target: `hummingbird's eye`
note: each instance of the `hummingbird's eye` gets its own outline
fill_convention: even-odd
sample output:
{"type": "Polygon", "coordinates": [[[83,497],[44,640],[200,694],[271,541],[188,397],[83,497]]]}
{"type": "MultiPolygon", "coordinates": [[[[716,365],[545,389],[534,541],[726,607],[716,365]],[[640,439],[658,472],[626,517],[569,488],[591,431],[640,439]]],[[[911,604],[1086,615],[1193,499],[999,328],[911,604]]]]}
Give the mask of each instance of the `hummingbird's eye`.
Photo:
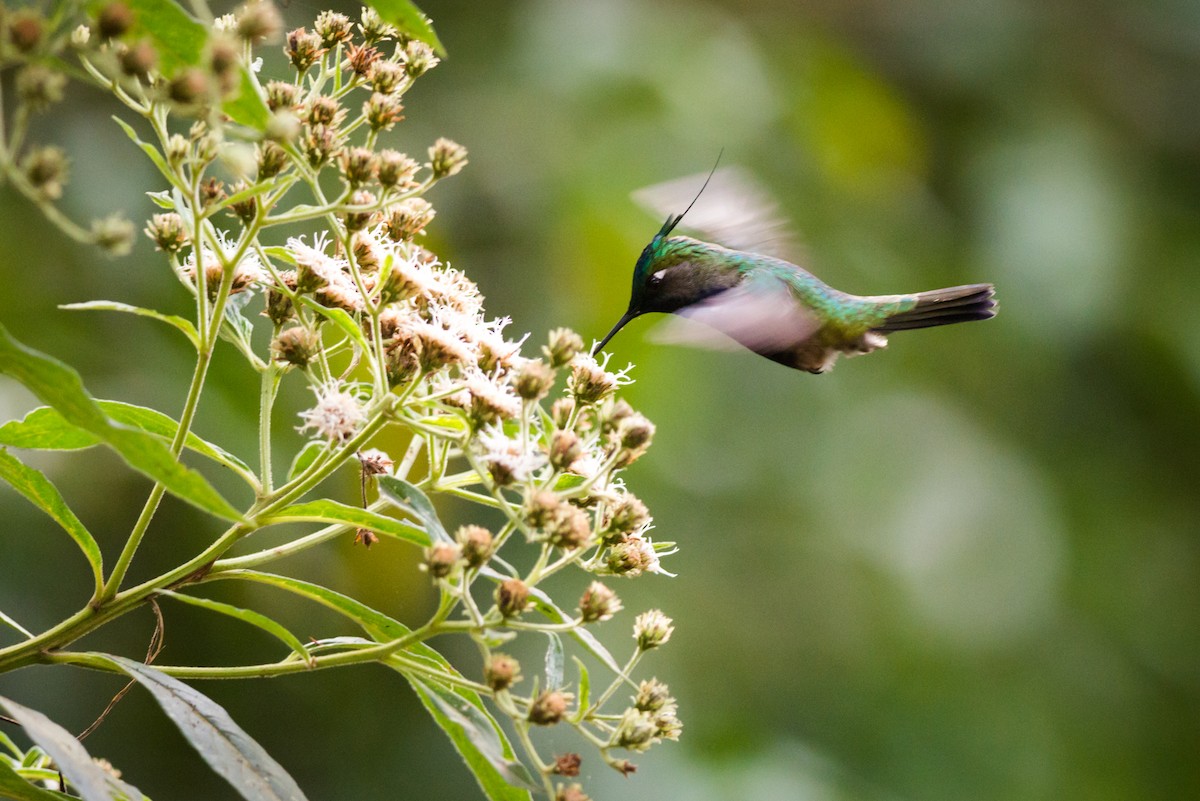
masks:
{"type": "Polygon", "coordinates": [[[648,284],[652,285],[657,285],[661,283],[665,274],[666,270],[661,270],[652,274],[649,278],[648,284]]]}

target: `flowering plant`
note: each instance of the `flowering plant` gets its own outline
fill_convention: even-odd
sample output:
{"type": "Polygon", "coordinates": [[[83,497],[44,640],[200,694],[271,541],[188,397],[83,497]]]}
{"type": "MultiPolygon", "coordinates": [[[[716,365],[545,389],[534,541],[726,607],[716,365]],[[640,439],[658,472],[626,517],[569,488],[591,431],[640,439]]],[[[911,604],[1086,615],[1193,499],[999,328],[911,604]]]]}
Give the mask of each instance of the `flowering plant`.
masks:
{"type": "MultiPolygon", "coordinates": [[[[158,170],[167,188],[151,195],[160,208],[144,228],[195,305],[191,320],[110,300],[67,307],[132,312],[172,325],[191,343],[196,359],[180,416],[89,395],[74,370],[0,332],[0,371],[23,384],[46,405],[0,427],[0,446],[63,451],[105,444],[155,484],[111,567],[96,540],[46,476],[0,447],[0,477],[67,531],[90,566],[95,581],[80,611],[37,635],[0,611],[16,641],[0,647],[0,672],[32,665],[73,665],[122,674],[146,688],[218,773],[248,799],[303,798],[294,781],[211,700],[180,679],[265,677],[371,662],[382,663],[405,677],[491,798],[586,797],[579,785],[560,781],[578,775],[582,754],[546,756],[536,731],[557,724],[569,727],[613,769],[633,772],[627,754],[679,736],[680,724],[666,684],[631,675],[641,656],[669,640],[672,621],[655,609],[636,616],[630,657],[618,661],[591,631],[623,609],[617,594],[599,578],[665,572],[659,561],[673,546],[650,539],[650,515],[619,475],[649,447],[655,427],[616,395],[628,377],[588,355],[578,334],[558,328],[534,357],[504,333],[509,320],[487,316],[476,284],[420,244],[435,212],[424,193],[468,163],[464,147],[438,139],[422,163],[381,142],[403,118],[403,95],[437,61],[440,45],[428,21],[405,0],[378,3],[355,21],[332,11],[282,37],[292,73],[286,80],[265,80],[254,48],[280,37],[280,14],[263,0],[216,19],[197,1],[194,18],[167,0],[114,0],[87,18],[70,2],[49,18],[33,10],[1,12],[0,68],[16,70],[13,128],[0,132],[0,170],[66,235],[118,254],[128,251],[135,227],[116,216],[82,227],[56,207],[66,181],[66,155],[53,145],[25,143],[27,119],[60,99],[68,75],[107,90],[150,132],[146,139],[128,121],[118,123],[158,170]],[[369,548],[383,537],[421,549],[424,578],[438,595],[435,613],[412,628],[336,590],[262,569],[308,549],[336,544],[369,548]],[[257,627],[279,641],[285,654],[276,662],[223,667],[156,664],[164,621],[174,603],[189,604],[257,627]],[[220,339],[227,341],[258,375],[258,463],[253,467],[191,431],[220,339]],[[130,587],[126,574],[168,493],[222,521],[208,546],[156,577],[130,587]],[[362,632],[303,640],[268,614],[219,602],[202,591],[215,581],[265,584],[338,612],[362,632]],[[69,648],[79,638],[145,605],[153,608],[159,626],[145,660],[69,648]],[[313,397],[294,425],[306,437],[279,476],[271,426],[284,380],[304,381],[313,397]],[[467,525],[447,532],[432,501],[438,497],[499,512],[500,526],[467,525]],[[239,477],[250,500],[240,505],[217,492],[201,470],[182,466],[184,450],[239,477]],[[544,676],[526,679],[508,644],[521,637],[548,641],[544,676]],[[478,665],[454,666],[427,642],[446,633],[465,635],[478,647],[478,665]],[[258,531],[289,523],[320,526],[261,551],[233,552],[258,531]],[[323,494],[326,480],[347,463],[359,471],[362,493],[352,504],[323,494]],[[576,601],[562,603],[544,588],[545,579],[569,569],[589,574],[576,601]],[[383,433],[406,444],[395,454],[377,447],[383,433]],[[270,233],[307,229],[272,246],[270,233]],[[579,654],[567,670],[565,638],[579,654]]],[[[140,791],[86,754],[79,741],[39,712],[0,696],[0,710],[35,743],[24,749],[0,729],[0,792],[20,798],[142,798],[140,791]]]]}

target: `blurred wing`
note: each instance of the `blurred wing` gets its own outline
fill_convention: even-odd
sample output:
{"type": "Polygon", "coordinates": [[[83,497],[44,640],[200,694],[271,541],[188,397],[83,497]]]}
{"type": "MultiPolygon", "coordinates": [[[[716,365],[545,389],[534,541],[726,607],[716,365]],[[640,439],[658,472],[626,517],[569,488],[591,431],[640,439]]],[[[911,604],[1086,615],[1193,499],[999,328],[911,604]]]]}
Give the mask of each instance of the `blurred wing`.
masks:
{"type": "MultiPolygon", "coordinates": [[[[768,192],[744,170],[736,167],[726,167],[716,171],[703,192],[680,224],[680,228],[692,231],[700,238],[732,249],[760,253],[795,262],[802,257],[801,248],[794,233],[768,192]]],[[[632,194],[634,201],[660,219],[683,212],[696,196],[708,175],[698,174],[639,189],[632,194]]]]}
{"type": "Polygon", "coordinates": [[[809,339],[821,328],[822,322],[817,316],[797,301],[788,286],[781,280],[771,275],[746,281],[739,286],[677,311],[652,330],[650,337],[655,342],[703,347],[716,350],[731,350],[740,345],[763,355],[787,351],[809,339]]]}

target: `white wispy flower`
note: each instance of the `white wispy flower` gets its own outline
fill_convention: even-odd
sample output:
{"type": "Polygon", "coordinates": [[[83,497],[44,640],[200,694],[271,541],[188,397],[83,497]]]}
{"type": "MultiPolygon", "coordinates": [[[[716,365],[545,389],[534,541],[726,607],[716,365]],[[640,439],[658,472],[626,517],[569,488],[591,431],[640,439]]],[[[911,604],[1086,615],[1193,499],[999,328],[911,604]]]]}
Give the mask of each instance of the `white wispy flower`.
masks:
{"type": "Polygon", "coordinates": [[[320,386],[312,387],[317,401],[315,406],[299,414],[305,424],[297,429],[302,433],[312,430],[319,436],[335,443],[347,441],[358,431],[366,419],[361,403],[357,397],[334,382],[320,386]]]}
{"type": "Polygon", "coordinates": [[[501,469],[504,475],[514,482],[525,482],[538,470],[546,464],[546,457],[534,447],[524,447],[518,439],[512,439],[506,436],[500,427],[491,427],[481,432],[475,441],[483,448],[482,457],[484,461],[501,469]]]}
{"type": "MultiPolygon", "coordinates": [[[[200,249],[202,263],[209,291],[214,292],[222,277],[223,272],[222,261],[229,261],[237,254],[238,242],[230,239],[224,231],[218,230],[217,236],[221,257],[207,244],[200,249]]],[[[252,250],[247,249],[235,267],[232,288],[234,292],[245,290],[252,284],[265,280],[266,272],[257,254],[252,250]]],[[[184,275],[194,282],[196,275],[196,251],[194,248],[183,261],[182,268],[184,275]]]]}
{"type": "Polygon", "coordinates": [[[673,577],[677,574],[670,573],[661,567],[661,557],[672,555],[678,551],[678,547],[660,551],[656,550],[651,540],[644,534],[651,528],[647,526],[641,530],[627,536],[625,542],[634,544],[640,552],[644,560],[643,571],[673,577]]]}

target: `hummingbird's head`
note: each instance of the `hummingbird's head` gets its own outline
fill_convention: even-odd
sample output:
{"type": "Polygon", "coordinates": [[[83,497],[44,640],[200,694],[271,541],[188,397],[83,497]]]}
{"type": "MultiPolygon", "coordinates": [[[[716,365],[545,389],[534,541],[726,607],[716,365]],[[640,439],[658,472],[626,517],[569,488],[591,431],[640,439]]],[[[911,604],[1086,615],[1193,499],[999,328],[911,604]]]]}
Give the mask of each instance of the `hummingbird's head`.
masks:
{"type": "Polygon", "coordinates": [[[598,353],[617,332],[629,322],[644,313],[655,311],[669,311],[670,309],[660,308],[659,292],[666,270],[658,266],[662,261],[669,248],[667,237],[679,222],[683,215],[675,215],[668,218],[660,230],[643,250],[636,263],[633,275],[630,300],[627,310],[617,323],[595,348],[593,354],[598,353]]]}

